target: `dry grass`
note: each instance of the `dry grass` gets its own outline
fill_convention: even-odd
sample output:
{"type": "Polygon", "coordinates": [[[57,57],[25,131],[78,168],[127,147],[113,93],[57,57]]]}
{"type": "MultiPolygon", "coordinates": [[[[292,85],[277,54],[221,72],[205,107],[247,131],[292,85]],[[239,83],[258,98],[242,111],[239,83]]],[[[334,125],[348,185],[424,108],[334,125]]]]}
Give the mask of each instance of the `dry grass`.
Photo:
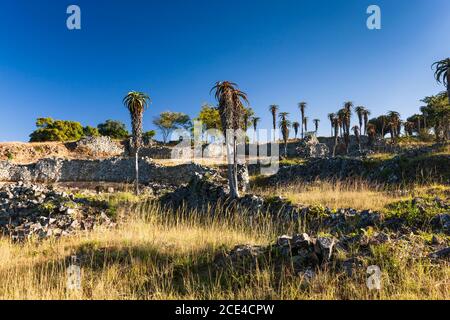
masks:
{"type": "Polygon", "coordinates": [[[410,186],[408,188],[398,187],[395,189],[387,188],[383,185],[371,184],[361,180],[350,180],[346,181],[317,181],[310,183],[300,182],[296,182],[285,185],[262,187],[257,186],[253,187],[252,192],[269,197],[275,196],[281,196],[288,199],[297,204],[310,205],[319,205],[326,206],[333,209],[346,208],[352,208],[360,210],[370,209],[373,210],[381,210],[387,205],[394,202],[407,199],[414,196],[427,195],[446,195],[450,194],[450,187],[444,185],[410,186]]]}
{"type": "Polygon", "coordinates": [[[423,261],[412,262],[405,258],[405,251],[390,252],[390,248],[376,248],[374,263],[378,263],[388,271],[384,276],[384,286],[380,292],[369,291],[365,286],[365,271],[350,278],[341,273],[322,271],[308,284],[303,277],[294,275],[289,272],[275,272],[270,265],[261,265],[260,269],[246,275],[230,269],[215,269],[212,264],[215,255],[238,244],[266,244],[273,241],[276,233],[274,225],[267,219],[255,225],[250,224],[239,217],[229,217],[225,219],[203,219],[193,216],[165,214],[150,204],[133,209],[133,217],[117,230],[97,230],[91,233],[69,238],[38,243],[13,244],[3,238],[0,243],[0,299],[374,299],[450,299],[449,286],[450,268],[432,265],[423,261]],[[66,289],[66,273],[69,259],[74,253],[82,258],[82,290],[73,292],[66,289]]]}
{"type": "Polygon", "coordinates": [[[271,196],[277,195],[288,199],[297,204],[310,205],[322,205],[333,209],[344,208],[353,208],[361,210],[367,209],[378,210],[383,208],[388,204],[403,198],[400,191],[396,192],[385,192],[382,186],[373,186],[361,181],[349,181],[345,182],[339,181],[332,182],[326,181],[324,182],[318,181],[313,183],[305,183],[299,182],[286,185],[260,188],[256,187],[253,191],[256,193],[271,196]]]}

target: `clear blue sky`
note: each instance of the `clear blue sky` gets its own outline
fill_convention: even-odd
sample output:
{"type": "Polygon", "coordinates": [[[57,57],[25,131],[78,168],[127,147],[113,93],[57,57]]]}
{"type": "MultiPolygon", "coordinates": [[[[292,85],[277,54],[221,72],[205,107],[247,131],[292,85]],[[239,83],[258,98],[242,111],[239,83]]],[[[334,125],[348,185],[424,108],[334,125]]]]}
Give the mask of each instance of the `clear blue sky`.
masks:
{"type": "Polygon", "coordinates": [[[391,109],[399,110],[403,117],[417,111],[422,97],[439,92],[444,88],[435,83],[430,67],[432,62],[450,55],[450,1],[446,0],[279,0],[161,0],[157,1],[131,0],[38,0],[2,0],[0,6],[0,141],[26,141],[37,117],[49,117],[79,121],[94,126],[107,119],[117,119],[129,123],[128,113],[120,101],[129,90],[141,90],[150,94],[154,101],[144,117],[145,130],[153,129],[152,118],[160,112],[168,109],[196,115],[202,102],[215,102],[209,91],[215,81],[224,80],[236,81],[248,94],[252,106],[263,120],[261,126],[270,127],[269,104],[279,104],[282,110],[290,112],[292,121],[300,118],[296,103],[303,100],[309,103],[307,116],[322,119],[320,132],[327,135],[330,130],[326,114],[339,109],[347,99],[366,106],[376,115],[391,109]],[[82,31],[69,31],[66,27],[66,7],[71,4],[80,5],[82,12],[82,31]],[[382,31],[371,31],[366,28],[366,9],[371,4],[378,4],[382,10],[382,31]]]}

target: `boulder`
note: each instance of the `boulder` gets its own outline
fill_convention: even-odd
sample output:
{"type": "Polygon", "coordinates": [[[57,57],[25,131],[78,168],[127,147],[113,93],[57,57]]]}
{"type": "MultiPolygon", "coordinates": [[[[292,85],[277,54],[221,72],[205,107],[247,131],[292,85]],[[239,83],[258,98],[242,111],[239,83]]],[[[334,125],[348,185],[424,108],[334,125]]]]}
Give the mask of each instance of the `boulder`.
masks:
{"type": "Polygon", "coordinates": [[[298,156],[302,158],[325,158],[329,156],[329,149],[326,144],[320,143],[315,135],[307,135],[300,143],[300,144],[296,149],[298,156]]]}

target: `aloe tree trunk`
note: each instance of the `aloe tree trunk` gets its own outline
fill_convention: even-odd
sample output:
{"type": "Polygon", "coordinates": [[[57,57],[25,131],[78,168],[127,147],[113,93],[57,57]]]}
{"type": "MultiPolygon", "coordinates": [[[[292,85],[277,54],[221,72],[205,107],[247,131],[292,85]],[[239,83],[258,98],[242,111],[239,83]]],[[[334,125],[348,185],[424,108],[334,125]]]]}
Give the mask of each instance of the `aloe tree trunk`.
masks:
{"type": "Polygon", "coordinates": [[[230,142],[226,137],[227,162],[228,160],[228,172],[227,172],[230,190],[231,195],[234,199],[235,198],[239,197],[239,193],[237,187],[237,171],[233,170],[235,169],[234,163],[235,165],[234,159],[235,161],[235,155],[231,155],[231,149],[232,147],[234,151],[234,146],[229,143],[230,142]]]}
{"type": "Polygon", "coordinates": [[[238,198],[240,197],[239,190],[238,168],[237,157],[237,149],[236,136],[234,136],[233,141],[233,148],[234,152],[233,157],[233,164],[234,168],[233,173],[233,177],[234,181],[235,189],[234,197],[238,198]]]}
{"type": "Polygon", "coordinates": [[[139,195],[139,159],[138,152],[139,152],[138,148],[136,148],[135,155],[135,194],[138,195],[139,195]]]}
{"type": "Polygon", "coordinates": [[[333,150],[333,157],[335,157],[336,153],[337,146],[338,142],[338,138],[339,132],[338,126],[339,125],[335,124],[335,127],[334,132],[335,130],[334,136],[335,138],[333,150]]]}
{"type": "Polygon", "coordinates": [[[276,136],[276,132],[275,134],[276,128],[276,114],[274,113],[272,113],[273,121],[273,140],[275,143],[276,136]]]}
{"type": "Polygon", "coordinates": [[[450,102],[450,69],[448,69],[447,72],[447,96],[450,102]]]}

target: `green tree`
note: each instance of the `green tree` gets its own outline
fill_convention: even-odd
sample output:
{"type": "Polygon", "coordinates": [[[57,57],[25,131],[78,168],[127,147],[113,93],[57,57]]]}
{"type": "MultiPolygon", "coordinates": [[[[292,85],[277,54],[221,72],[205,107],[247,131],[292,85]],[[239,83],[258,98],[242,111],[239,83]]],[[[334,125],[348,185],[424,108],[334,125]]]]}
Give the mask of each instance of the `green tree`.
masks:
{"type": "Polygon", "coordinates": [[[128,138],[130,134],[129,133],[126,128],[125,124],[119,121],[113,120],[106,120],[105,122],[98,125],[97,127],[99,134],[103,136],[107,136],[113,139],[124,139],[128,138]]]}
{"type": "Polygon", "coordinates": [[[62,142],[79,140],[84,134],[82,125],[78,122],[61,120],[54,120],[51,118],[37,118],[36,125],[37,129],[30,134],[30,142],[62,141],[62,142]]]}
{"type": "Polygon", "coordinates": [[[204,130],[217,129],[222,131],[220,116],[218,109],[218,108],[208,104],[204,104],[202,107],[198,117],[194,120],[200,121],[202,122],[204,130]]]}
{"type": "Polygon", "coordinates": [[[138,195],[139,193],[139,160],[138,156],[139,150],[142,145],[142,140],[143,114],[147,107],[150,102],[150,97],[146,94],[141,92],[131,91],[124,97],[123,102],[124,106],[128,109],[131,119],[133,137],[132,138],[132,146],[134,150],[135,156],[135,194],[138,195]]]}
{"type": "Polygon", "coordinates": [[[143,141],[146,145],[150,144],[154,137],[155,137],[156,133],[156,131],[154,130],[149,130],[151,131],[144,132],[143,135],[143,141]]]}
{"type": "Polygon", "coordinates": [[[83,135],[86,137],[96,137],[100,136],[98,129],[90,126],[87,126],[83,128],[83,135]]]}
{"type": "Polygon", "coordinates": [[[190,120],[189,116],[180,112],[176,112],[166,111],[163,112],[157,117],[153,120],[153,124],[158,127],[162,134],[164,143],[166,143],[169,136],[172,131],[178,129],[182,129],[189,130],[192,126],[191,120],[190,120]]]}

